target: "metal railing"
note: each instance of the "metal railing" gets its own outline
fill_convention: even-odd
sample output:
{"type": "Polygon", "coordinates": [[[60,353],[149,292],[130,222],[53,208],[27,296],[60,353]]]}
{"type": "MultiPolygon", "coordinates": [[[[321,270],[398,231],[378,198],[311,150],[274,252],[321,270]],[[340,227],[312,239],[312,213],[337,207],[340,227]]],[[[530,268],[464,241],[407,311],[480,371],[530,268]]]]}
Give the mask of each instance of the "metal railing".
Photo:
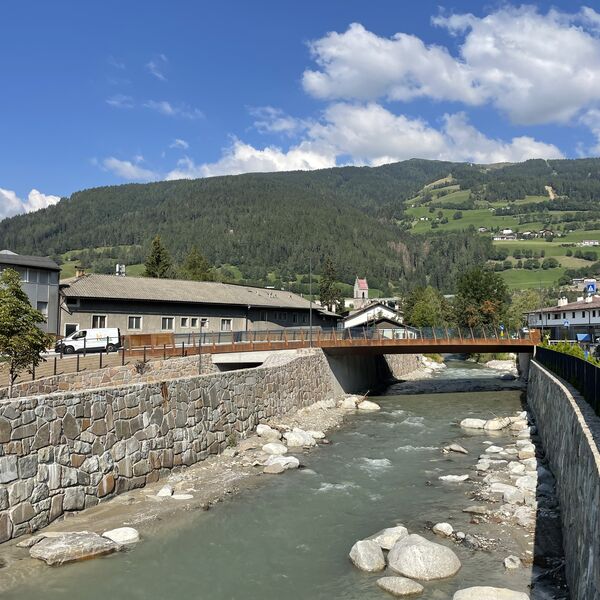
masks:
{"type": "MultiPolygon", "coordinates": [[[[150,345],[133,346],[122,338],[119,347],[110,352],[105,349],[89,348],[86,342],[81,350],[72,354],[63,354],[62,350],[58,354],[47,356],[40,365],[19,377],[17,383],[53,376],[105,368],[111,366],[123,366],[132,362],[165,359],[213,353],[251,351],[261,351],[315,347],[378,345],[405,345],[415,344],[417,353],[419,344],[427,341],[442,344],[446,341],[453,344],[486,343],[502,346],[506,344],[508,352],[512,342],[525,341],[533,345],[539,343],[539,333],[534,330],[530,332],[511,331],[490,327],[467,328],[431,327],[423,328],[403,327],[382,329],[371,327],[341,328],[299,327],[268,330],[205,332],[192,334],[186,341],[175,341],[150,345]]],[[[0,373],[0,389],[6,385],[5,377],[0,373]]]]}
{"type": "Polygon", "coordinates": [[[572,385],[575,389],[579,391],[588,404],[594,409],[596,415],[600,416],[600,368],[585,360],[577,357],[547,348],[537,347],[535,354],[535,358],[538,362],[558,376],[572,385]]]}

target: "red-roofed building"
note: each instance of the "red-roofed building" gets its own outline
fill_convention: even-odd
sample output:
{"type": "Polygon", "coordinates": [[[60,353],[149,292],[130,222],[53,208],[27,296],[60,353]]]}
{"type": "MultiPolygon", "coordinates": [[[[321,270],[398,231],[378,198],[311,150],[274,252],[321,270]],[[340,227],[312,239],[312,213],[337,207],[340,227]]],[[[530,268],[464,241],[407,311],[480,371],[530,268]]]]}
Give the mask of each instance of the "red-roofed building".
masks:
{"type": "Polygon", "coordinates": [[[354,287],[354,309],[358,309],[368,303],[369,295],[369,290],[368,283],[366,278],[363,279],[356,277],[354,287]]]}

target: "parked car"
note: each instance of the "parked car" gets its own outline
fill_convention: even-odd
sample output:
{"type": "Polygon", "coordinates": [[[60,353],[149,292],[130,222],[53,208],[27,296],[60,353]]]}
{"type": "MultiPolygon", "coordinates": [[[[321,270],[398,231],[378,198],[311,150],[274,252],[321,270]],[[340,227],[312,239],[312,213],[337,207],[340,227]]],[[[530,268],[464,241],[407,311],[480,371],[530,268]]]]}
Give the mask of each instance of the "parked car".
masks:
{"type": "Polygon", "coordinates": [[[57,341],[55,345],[55,351],[70,354],[77,352],[90,351],[104,351],[111,352],[117,350],[121,345],[120,330],[117,328],[96,328],[79,330],[62,339],[57,341]]]}

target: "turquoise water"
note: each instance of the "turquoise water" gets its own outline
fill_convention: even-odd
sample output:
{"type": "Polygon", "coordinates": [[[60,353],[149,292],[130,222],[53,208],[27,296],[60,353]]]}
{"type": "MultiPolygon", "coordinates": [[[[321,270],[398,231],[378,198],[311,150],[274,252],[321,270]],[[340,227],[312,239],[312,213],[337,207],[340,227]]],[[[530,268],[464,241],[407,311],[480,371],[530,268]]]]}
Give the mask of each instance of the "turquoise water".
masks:
{"type": "MultiPolygon", "coordinates": [[[[270,479],[264,484],[210,510],[141,528],[143,540],[128,552],[58,568],[40,568],[25,586],[2,595],[3,599],[51,600],[62,599],[104,600],[108,597],[151,600],[178,598],[207,600],[378,599],[389,597],[374,584],[379,575],[364,574],[353,568],[346,556],[355,541],[400,522],[412,532],[435,538],[424,526],[427,521],[447,521],[466,532],[481,533],[462,510],[470,501],[466,494],[473,484],[443,484],[437,476],[471,472],[486,436],[465,434],[455,423],[462,418],[508,414],[520,409],[519,392],[492,392],[404,395],[386,395],[373,399],[382,405],[382,412],[349,417],[343,428],[330,435],[331,443],[302,456],[306,468],[270,479]],[[468,456],[440,454],[439,446],[456,441],[471,451],[468,456]]],[[[530,574],[525,568],[518,574],[505,574],[501,559],[516,551],[510,535],[500,529],[495,532],[504,547],[498,554],[467,550],[448,541],[464,564],[458,575],[450,580],[427,583],[424,598],[449,599],[455,590],[472,585],[497,585],[527,592],[530,574]]],[[[444,372],[436,378],[453,376],[444,372]]],[[[502,436],[493,442],[502,444],[502,436]]]]}

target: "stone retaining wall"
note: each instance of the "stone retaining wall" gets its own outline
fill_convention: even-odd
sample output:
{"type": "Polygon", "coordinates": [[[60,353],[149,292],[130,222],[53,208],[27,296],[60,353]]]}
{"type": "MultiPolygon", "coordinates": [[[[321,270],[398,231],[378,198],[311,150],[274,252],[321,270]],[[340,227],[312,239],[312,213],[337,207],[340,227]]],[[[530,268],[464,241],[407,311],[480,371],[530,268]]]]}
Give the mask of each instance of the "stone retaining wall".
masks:
{"type": "Polygon", "coordinates": [[[561,507],[562,522],[567,577],[572,599],[585,600],[600,597],[600,420],[591,408],[574,389],[533,360],[529,369],[528,402],[536,418],[536,422],[551,469],[557,479],[557,490],[561,507]]]}
{"type": "Polygon", "coordinates": [[[392,377],[397,379],[401,379],[409,373],[416,370],[422,366],[420,355],[408,354],[392,354],[383,356],[384,357],[392,377]]]}
{"type": "MultiPolygon", "coordinates": [[[[103,387],[112,387],[125,384],[141,382],[153,382],[189,376],[198,374],[199,356],[191,356],[147,361],[146,364],[140,361],[122,366],[109,366],[102,369],[97,369],[64,374],[42,378],[34,381],[16,384],[13,388],[13,398],[49,394],[62,391],[73,391],[103,387]],[[142,371],[138,370],[136,363],[144,366],[142,371]]],[[[201,365],[202,375],[219,371],[212,362],[210,354],[202,354],[201,365]]],[[[0,400],[8,397],[8,389],[0,389],[0,400]]],[[[75,358],[66,358],[62,360],[75,360],[75,358]]]]}
{"type": "MultiPolygon", "coordinates": [[[[332,397],[334,393],[333,379],[327,361],[320,350],[302,352],[276,365],[167,380],[60,393],[0,401],[0,542],[41,528],[64,513],[83,509],[115,494],[153,482],[176,467],[193,464],[225,449],[229,443],[253,430],[260,421],[332,397]]],[[[164,365],[171,367],[176,359],[169,359],[164,365]]]]}

